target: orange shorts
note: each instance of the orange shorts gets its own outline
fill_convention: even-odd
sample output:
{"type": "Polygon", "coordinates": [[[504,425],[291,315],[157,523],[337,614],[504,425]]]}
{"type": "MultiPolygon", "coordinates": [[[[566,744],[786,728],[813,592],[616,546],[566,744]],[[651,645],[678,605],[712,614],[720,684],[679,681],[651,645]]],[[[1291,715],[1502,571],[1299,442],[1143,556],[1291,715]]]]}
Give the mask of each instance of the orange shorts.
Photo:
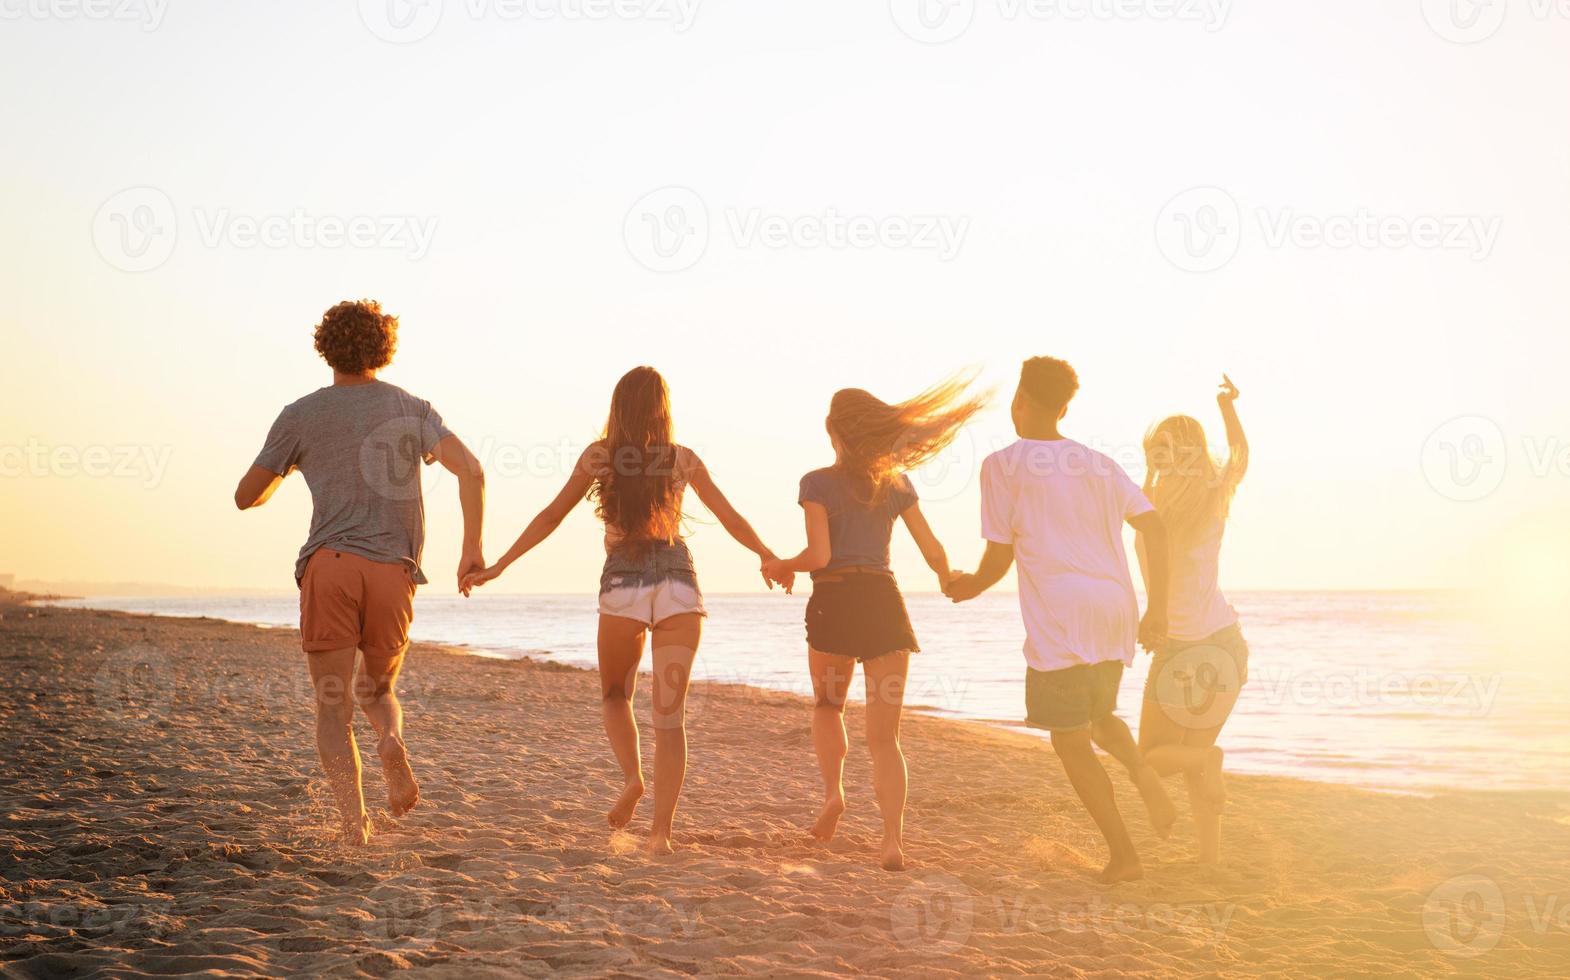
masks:
{"type": "Polygon", "coordinates": [[[356,647],[369,657],[389,658],[402,656],[409,644],[409,630],[412,620],[412,600],[416,587],[410,570],[404,564],[377,562],[349,553],[323,547],[310,556],[300,587],[300,628],[303,650],[308,654],[356,647]]]}

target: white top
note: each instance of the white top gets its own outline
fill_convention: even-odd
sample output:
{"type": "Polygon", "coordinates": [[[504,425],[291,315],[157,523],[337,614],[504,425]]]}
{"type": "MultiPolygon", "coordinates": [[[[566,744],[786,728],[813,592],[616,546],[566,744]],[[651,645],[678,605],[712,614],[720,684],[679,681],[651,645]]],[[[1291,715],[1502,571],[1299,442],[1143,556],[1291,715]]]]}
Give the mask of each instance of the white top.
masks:
{"type": "Polygon", "coordinates": [[[1239,617],[1219,588],[1219,559],[1224,535],[1225,521],[1217,517],[1199,531],[1191,542],[1172,549],[1168,614],[1170,638],[1182,641],[1199,641],[1237,623],[1239,617]]]}
{"type": "Polygon", "coordinates": [[[1014,546],[1019,582],[1019,598],[1026,631],[1025,660],[1040,672],[1114,660],[1132,663],[1137,635],[1138,608],[1123,542],[1123,524],[1132,517],[1154,510],[1139,488],[1112,459],[1073,440],[1021,440],[987,457],[982,468],[982,528],[986,540],[1014,546]]]}

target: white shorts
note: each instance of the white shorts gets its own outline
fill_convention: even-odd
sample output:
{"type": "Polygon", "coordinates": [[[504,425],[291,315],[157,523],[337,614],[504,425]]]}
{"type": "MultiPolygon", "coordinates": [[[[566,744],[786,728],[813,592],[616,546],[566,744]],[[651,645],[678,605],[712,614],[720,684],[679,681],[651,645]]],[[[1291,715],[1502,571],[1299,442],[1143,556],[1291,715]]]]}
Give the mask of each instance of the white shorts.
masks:
{"type": "Polygon", "coordinates": [[[706,615],[690,554],[682,542],[671,544],[651,544],[637,557],[613,553],[608,557],[602,574],[599,601],[599,614],[636,620],[653,626],[673,616],[687,614],[706,615]]]}

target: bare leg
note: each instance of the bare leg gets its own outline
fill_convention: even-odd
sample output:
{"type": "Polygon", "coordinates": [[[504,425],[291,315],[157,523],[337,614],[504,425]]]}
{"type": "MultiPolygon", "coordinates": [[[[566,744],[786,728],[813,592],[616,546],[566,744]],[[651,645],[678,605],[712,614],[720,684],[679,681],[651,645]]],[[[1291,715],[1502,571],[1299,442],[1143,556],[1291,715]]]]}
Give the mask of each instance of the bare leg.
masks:
{"type": "Polygon", "coordinates": [[[1143,704],[1140,726],[1140,742],[1149,765],[1163,775],[1183,773],[1196,826],[1200,862],[1213,863],[1219,859],[1220,817],[1226,794],[1223,774],[1224,752],[1214,744],[1220,733],[1221,725],[1203,729],[1187,728],[1177,722],[1156,700],[1147,698],[1143,704]]]}
{"type": "Polygon", "coordinates": [[[844,709],[848,688],[854,672],[855,661],[850,658],[809,650],[809,664],[815,699],[812,723],[813,742],[824,786],[824,804],[811,833],[817,839],[826,843],[834,837],[840,819],[846,808],[843,786],[843,768],[848,749],[848,738],[844,724],[844,709]]]}
{"type": "Polygon", "coordinates": [[[353,647],[341,650],[307,654],[315,694],[316,706],[316,737],[319,757],[337,804],[345,841],[352,846],[363,846],[369,842],[372,826],[364,804],[359,753],[352,730],[353,714],[351,687],[357,650],[353,647]]]}
{"type": "Polygon", "coordinates": [[[1096,755],[1089,729],[1051,732],[1052,743],[1077,794],[1101,832],[1109,847],[1110,861],[1097,879],[1106,884],[1142,878],[1142,869],[1139,857],[1116,806],[1112,783],[1096,755]]]}
{"type": "Polygon", "coordinates": [[[1144,759],[1127,725],[1115,715],[1107,715],[1092,724],[1091,733],[1094,742],[1123,765],[1142,796],[1155,832],[1162,838],[1169,836],[1177,815],[1177,811],[1166,791],[1157,772],[1144,759]]]}
{"type": "Polygon", "coordinates": [[[900,724],[909,658],[909,653],[890,653],[864,662],[867,689],[866,716],[868,743],[872,758],[875,791],[884,825],[884,836],[881,864],[886,871],[902,871],[905,867],[903,848],[903,813],[907,799],[908,773],[900,742],[900,724]]]}
{"type": "Polygon", "coordinates": [[[624,789],[608,814],[608,824],[615,829],[628,825],[645,790],[641,767],[639,735],[633,709],[638,666],[641,660],[646,625],[640,621],[602,615],[599,622],[598,649],[604,726],[613,751],[624,777],[624,789]]]}
{"type": "Polygon", "coordinates": [[[675,814],[684,782],[687,765],[687,742],[685,726],[685,705],[692,668],[701,636],[702,615],[682,614],[662,620],[652,632],[653,690],[652,718],[655,732],[654,773],[654,814],[647,849],[650,854],[668,854],[672,852],[671,839],[675,814]]]}
{"type": "Polygon", "coordinates": [[[382,761],[388,792],[389,809],[394,817],[401,816],[414,808],[420,799],[418,786],[409,763],[407,749],[403,736],[403,712],[396,694],[396,684],[403,662],[403,656],[377,657],[362,653],[360,670],[355,677],[355,698],[378,735],[377,753],[382,761]]]}

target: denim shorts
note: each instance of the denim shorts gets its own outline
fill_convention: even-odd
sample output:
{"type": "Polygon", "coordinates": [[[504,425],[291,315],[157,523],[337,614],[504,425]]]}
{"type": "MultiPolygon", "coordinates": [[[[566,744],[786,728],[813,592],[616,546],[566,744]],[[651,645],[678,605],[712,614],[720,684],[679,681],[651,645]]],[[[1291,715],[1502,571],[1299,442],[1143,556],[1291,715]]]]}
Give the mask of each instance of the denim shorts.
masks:
{"type": "Polygon", "coordinates": [[[1167,715],[1184,728],[1206,730],[1220,726],[1230,714],[1249,675],[1249,649],[1239,624],[1235,623],[1203,639],[1193,641],[1171,640],[1154,655],[1144,691],[1144,700],[1160,707],[1167,715]]]}
{"type": "Polygon", "coordinates": [[[1114,713],[1125,666],[1119,659],[1092,664],[1081,664],[1045,672],[1027,668],[1026,691],[1027,724],[1031,727],[1051,731],[1071,731],[1082,730],[1114,713]]]}
{"type": "Polygon", "coordinates": [[[602,572],[599,596],[599,612],[604,615],[636,620],[653,626],[673,616],[685,614],[706,615],[691,553],[683,541],[670,542],[623,543],[608,555],[602,572]]]}

